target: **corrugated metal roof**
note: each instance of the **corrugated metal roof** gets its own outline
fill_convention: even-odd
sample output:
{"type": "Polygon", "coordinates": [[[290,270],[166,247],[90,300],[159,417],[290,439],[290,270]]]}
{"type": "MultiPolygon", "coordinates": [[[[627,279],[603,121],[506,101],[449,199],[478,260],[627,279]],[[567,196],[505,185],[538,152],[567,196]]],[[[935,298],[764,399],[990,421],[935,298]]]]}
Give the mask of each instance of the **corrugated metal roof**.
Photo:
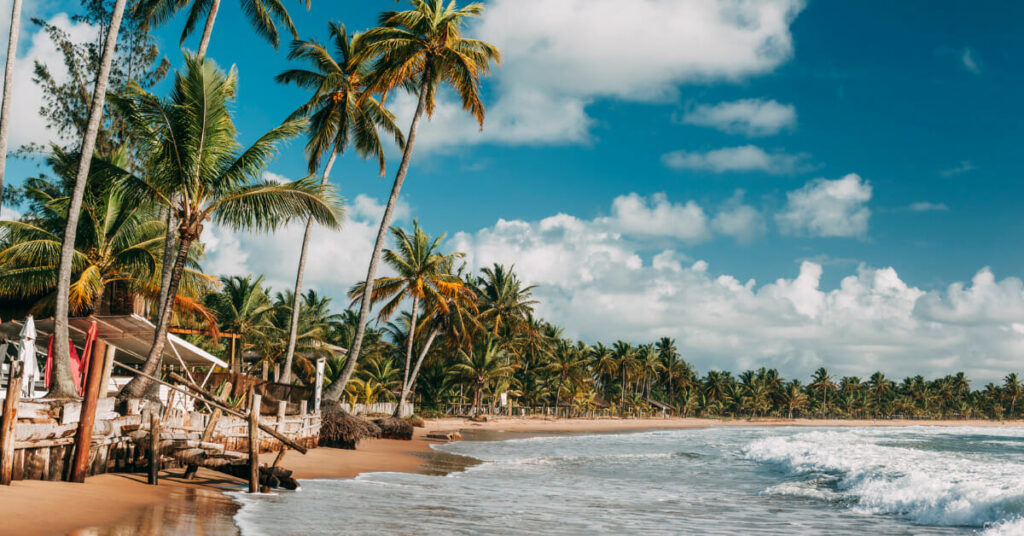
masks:
{"type": "MultiPolygon", "coordinates": [[[[98,330],[98,338],[118,349],[117,360],[123,362],[143,362],[150,351],[155,333],[155,326],[145,318],[133,314],[125,315],[74,317],[69,319],[69,330],[72,339],[77,346],[84,344],[85,337],[91,321],[96,321],[98,330]]],[[[183,363],[188,366],[207,366],[214,365],[227,368],[228,363],[173,334],[168,334],[168,343],[163,350],[163,360],[173,364],[183,363]]],[[[37,343],[45,352],[49,337],[53,330],[54,322],[52,318],[35,320],[36,327],[38,334],[37,343]]],[[[12,339],[17,337],[23,322],[16,320],[0,324],[0,332],[12,339]]]]}

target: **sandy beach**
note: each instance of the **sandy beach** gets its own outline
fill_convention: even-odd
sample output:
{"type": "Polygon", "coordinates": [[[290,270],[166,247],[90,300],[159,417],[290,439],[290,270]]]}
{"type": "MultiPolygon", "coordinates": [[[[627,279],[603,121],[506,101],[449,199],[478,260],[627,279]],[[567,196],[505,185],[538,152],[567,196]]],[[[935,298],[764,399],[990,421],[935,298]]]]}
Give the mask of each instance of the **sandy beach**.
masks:
{"type": "MultiPolygon", "coordinates": [[[[202,469],[195,480],[186,481],[181,478],[182,468],[162,472],[160,486],[148,486],[143,474],[107,474],[88,478],[85,484],[17,480],[11,487],[0,487],[0,512],[7,521],[4,532],[28,536],[62,534],[86,535],[153,534],[171,522],[187,527],[202,527],[207,534],[237,531],[231,521],[236,507],[222,492],[240,489],[242,480],[208,470],[202,469]],[[28,517],[21,512],[40,512],[28,517]]],[[[982,420],[959,421],[766,419],[760,420],[720,420],[691,418],[651,419],[565,419],[498,418],[483,422],[474,422],[464,419],[430,419],[424,428],[417,428],[412,441],[368,440],[361,442],[356,450],[317,448],[304,455],[289,450],[281,464],[301,479],[328,478],[350,478],[364,472],[413,472],[425,470],[431,445],[439,442],[425,438],[429,432],[461,430],[468,434],[485,433],[489,438],[499,433],[591,433],[736,426],[962,426],[1001,427],[1024,426],[1024,421],[1003,422],[982,420]]]]}

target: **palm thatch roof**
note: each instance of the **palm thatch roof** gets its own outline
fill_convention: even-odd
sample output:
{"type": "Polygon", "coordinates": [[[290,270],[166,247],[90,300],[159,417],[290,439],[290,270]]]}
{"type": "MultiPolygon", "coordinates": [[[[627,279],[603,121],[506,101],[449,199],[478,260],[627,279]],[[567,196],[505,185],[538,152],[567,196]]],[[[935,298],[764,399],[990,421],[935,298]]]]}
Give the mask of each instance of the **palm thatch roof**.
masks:
{"type": "Polygon", "coordinates": [[[331,447],[354,450],[360,440],[370,438],[380,438],[382,434],[381,428],[372,422],[353,416],[341,408],[339,403],[333,402],[324,404],[322,415],[322,420],[319,438],[319,446],[331,447]]]}

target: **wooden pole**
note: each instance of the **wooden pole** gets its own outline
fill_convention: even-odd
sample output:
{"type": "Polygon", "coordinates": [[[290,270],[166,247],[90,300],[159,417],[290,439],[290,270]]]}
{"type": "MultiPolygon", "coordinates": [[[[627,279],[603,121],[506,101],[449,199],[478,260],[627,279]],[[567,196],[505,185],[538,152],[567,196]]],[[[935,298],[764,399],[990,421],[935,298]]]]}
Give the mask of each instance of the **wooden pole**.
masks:
{"type": "MultiPolygon", "coordinates": [[[[216,401],[216,397],[204,389],[185,379],[175,373],[171,373],[170,377],[195,391],[195,393],[190,393],[184,389],[122,364],[115,361],[115,364],[132,373],[140,375],[160,384],[190,396],[201,395],[204,401],[212,406],[221,408],[226,413],[243,419],[248,418],[246,414],[242,413],[216,401]]],[[[304,454],[309,450],[267,426],[260,424],[259,429],[269,434],[291,448],[304,454]]]]}
{"type": "MultiPolygon", "coordinates": [[[[222,411],[219,407],[215,407],[212,411],[210,418],[204,430],[201,440],[203,442],[209,442],[212,438],[221,415],[222,411]]],[[[193,479],[198,469],[198,465],[190,464],[187,468],[184,477],[187,481],[193,479]]],[[[232,386],[231,382],[225,382],[222,389],[219,399],[223,400],[226,395],[231,391],[232,386]]]]}
{"type": "Polygon", "coordinates": [[[230,340],[230,361],[229,366],[230,372],[234,373],[238,373],[240,368],[238,365],[236,355],[236,346],[235,339],[233,336],[230,340]]]}
{"type": "Polygon", "coordinates": [[[100,385],[103,374],[104,362],[106,351],[106,343],[101,340],[95,340],[93,348],[93,354],[90,360],[85,389],[75,441],[74,453],[70,481],[77,483],[84,483],[88,467],[93,429],[100,390],[100,385]]]}
{"type": "Polygon", "coordinates": [[[103,374],[100,381],[100,398],[105,398],[107,395],[110,382],[110,378],[112,373],[113,363],[116,352],[116,347],[108,344],[104,359],[104,365],[103,374]]]}
{"type": "Polygon", "coordinates": [[[325,372],[326,359],[322,357],[317,359],[316,364],[315,389],[314,412],[319,414],[321,406],[323,387],[323,383],[325,372]]]}
{"type": "Polygon", "coordinates": [[[160,437],[161,429],[160,418],[158,412],[154,411],[150,412],[151,422],[148,483],[152,485],[157,485],[160,462],[160,437]]]}
{"type": "Polygon", "coordinates": [[[24,370],[21,360],[13,360],[11,365],[6,397],[4,401],[2,420],[0,424],[0,484],[9,486],[12,480],[14,459],[14,443],[16,427],[17,406],[20,399],[22,378],[24,370]]]}
{"type": "Polygon", "coordinates": [[[257,493],[259,490],[259,417],[261,407],[261,396],[250,391],[251,405],[249,415],[249,428],[248,432],[250,465],[250,470],[249,489],[250,493],[257,493]]]}

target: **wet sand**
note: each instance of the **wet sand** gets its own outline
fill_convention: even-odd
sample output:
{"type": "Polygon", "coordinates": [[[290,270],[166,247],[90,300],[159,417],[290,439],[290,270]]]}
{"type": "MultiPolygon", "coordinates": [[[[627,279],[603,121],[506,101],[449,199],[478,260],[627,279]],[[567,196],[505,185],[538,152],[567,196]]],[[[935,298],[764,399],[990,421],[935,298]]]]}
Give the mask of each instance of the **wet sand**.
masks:
{"type": "MultiPolygon", "coordinates": [[[[89,478],[84,485],[58,482],[19,481],[10,487],[0,487],[0,512],[5,522],[0,532],[27,536],[61,534],[80,536],[103,536],[177,534],[239,534],[232,518],[239,507],[222,492],[242,489],[244,481],[203,468],[195,481],[181,479],[183,468],[163,472],[159,486],[148,486],[143,474],[108,474],[89,478]]],[[[297,479],[330,478],[350,478],[364,472],[418,472],[442,474],[473,464],[471,459],[433,454],[430,446],[440,442],[427,439],[426,434],[436,431],[462,431],[466,439],[496,440],[543,434],[635,432],[649,430],[741,426],[968,426],[994,427],[1023,426],[1024,422],[964,421],[757,419],[752,420],[672,419],[580,419],[496,418],[483,423],[462,419],[428,420],[426,428],[416,428],[413,441],[369,440],[361,442],[355,451],[318,447],[304,455],[288,451],[280,465],[292,470],[297,479]]]]}

